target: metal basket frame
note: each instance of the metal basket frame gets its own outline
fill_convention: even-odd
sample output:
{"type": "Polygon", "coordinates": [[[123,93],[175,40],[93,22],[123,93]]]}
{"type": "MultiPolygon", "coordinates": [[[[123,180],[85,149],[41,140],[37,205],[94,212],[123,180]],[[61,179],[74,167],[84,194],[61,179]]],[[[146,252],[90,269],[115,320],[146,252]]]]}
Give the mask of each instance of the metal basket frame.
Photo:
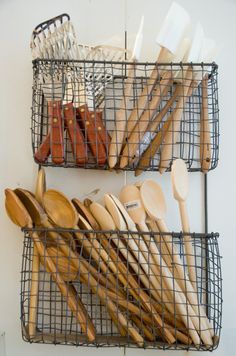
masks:
{"type": "MultiPolygon", "coordinates": [[[[73,280],[73,284],[77,294],[83,302],[95,326],[97,334],[94,343],[89,342],[76,321],[65,300],[61,295],[52,277],[47,273],[43,261],[39,274],[39,293],[37,311],[37,332],[34,338],[30,339],[28,333],[30,287],[32,279],[33,242],[29,236],[33,232],[38,234],[45,247],[51,246],[50,231],[56,232],[58,236],[64,233],[71,233],[80,232],[85,242],[91,232],[87,230],[61,229],[49,229],[36,228],[24,230],[25,237],[23,247],[23,255],[21,277],[21,322],[23,339],[29,342],[80,346],[111,347],[119,346],[138,347],[129,335],[125,336],[120,336],[116,326],[111,319],[105,305],[88,285],[82,285],[78,279],[73,280]]],[[[198,288],[196,294],[198,305],[203,307],[206,312],[214,331],[214,343],[211,347],[201,344],[196,346],[192,343],[183,344],[177,339],[173,344],[169,344],[159,336],[164,324],[160,328],[157,335],[155,323],[148,326],[156,338],[151,342],[145,337],[144,328],[145,323],[142,319],[138,329],[144,340],[143,348],[154,349],[212,351],[218,347],[222,321],[222,284],[221,267],[217,233],[205,234],[191,233],[190,235],[193,240],[194,252],[196,264],[198,288]]],[[[100,243],[106,238],[109,248],[117,252],[117,264],[120,259],[122,246],[117,245],[124,237],[129,238],[135,232],[129,231],[93,231],[94,235],[100,243]]],[[[183,238],[186,234],[173,232],[164,234],[158,233],[144,233],[151,243],[158,236],[160,245],[167,239],[171,239],[173,245],[177,248],[186,272],[186,256],[184,252],[183,238]]],[[[179,317],[177,309],[178,305],[175,300],[175,281],[173,277],[173,308],[175,312],[173,316],[172,329],[175,334],[184,330],[178,324],[179,317]]],[[[143,310],[140,302],[134,299],[130,285],[123,289],[126,303],[133,303],[138,311],[136,316],[142,315],[143,310]]],[[[163,310],[160,316],[166,322],[166,310],[163,305],[165,297],[161,295],[165,290],[163,283],[164,267],[160,266],[160,273],[159,278],[162,289],[158,291],[161,296],[159,303],[159,309],[163,310]]],[[[83,243],[80,242],[77,252],[78,260],[83,257],[92,266],[99,268],[100,264],[94,262],[92,257],[83,250],[83,243]]],[[[150,298],[151,284],[149,290],[145,289],[136,275],[138,295],[143,290],[150,298]]],[[[132,325],[136,325],[132,319],[133,314],[123,307],[122,313],[132,325]]],[[[128,281],[135,276],[131,266],[127,263],[127,273],[125,277],[128,281]]],[[[137,240],[143,238],[143,232],[135,233],[137,240]]],[[[54,260],[58,269],[60,258],[59,253],[54,260]]],[[[113,300],[117,308],[120,308],[119,297],[113,300]]],[[[112,271],[108,271],[105,276],[107,282],[112,271]]],[[[61,242],[55,245],[54,241],[54,245],[59,252],[61,242]]],[[[71,240],[68,246],[73,247],[71,240]]],[[[153,275],[151,269],[149,278],[153,275]]],[[[117,287],[120,283],[117,279],[117,287]]],[[[67,270],[68,275],[72,272],[67,270]]],[[[110,259],[110,249],[108,253],[110,259]]],[[[67,283],[72,285],[71,281],[67,283]]]]}
{"type": "MultiPolygon", "coordinates": [[[[153,69],[157,70],[161,76],[164,70],[170,72],[173,77],[173,82],[166,87],[162,85],[160,94],[155,91],[159,84],[153,82],[154,89],[148,97],[148,105],[138,109],[149,113],[145,137],[137,124],[134,129],[139,138],[134,144],[138,147],[134,156],[128,149],[126,156],[129,162],[124,168],[119,165],[120,156],[117,151],[117,164],[114,169],[149,171],[159,171],[161,163],[160,159],[161,153],[165,145],[165,123],[177,104],[171,106],[162,120],[157,126],[153,125],[151,134],[149,130],[155,118],[162,110],[173,94],[178,83],[183,81],[186,70],[190,66],[195,74],[200,73],[208,75],[208,110],[210,130],[210,145],[212,154],[210,159],[209,170],[213,169],[217,166],[219,158],[219,118],[218,95],[218,66],[214,63],[142,63],[81,60],[44,60],[38,59],[33,61],[33,85],[32,116],[31,125],[33,154],[36,162],[44,166],[77,167],[89,169],[109,169],[108,163],[110,139],[109,137],[116,128],[116,117],[123,99],[126,85],[133,81],[133,88],[130,96],[124,99],[130,104],[125,109],[125,116],[126,126],[130,115],[142,91],[147,84],[153,69]],[[80,163],[76,160],[66,128],[64,117],[63,103],[61,106],[64,151],[62,162],[56,164],[49,153],[45,160],[39,162],[36,158],[36,154],[40,146],[47,136],[50,130],[50,119],[42,83],[41,76],[47,77],[51,99],[63,101],[66,95],[65,90],[67,83],[67,77],[68,67],[72,77],[72,81],[76,82],[78,74],[85,80],[85,92],[78,90],[74,90],[73,95],[75,101],[79,102],[81,95],[86,94],[89,104],[89,109],[95,117],[94,126],[94,138],[92,143],[85,126],[81,125],[81,121],[74,106],[74,114],[81,128],[86,150],[86,160],[80,163]],[[149,146],[151,141],[159,134],[160,143],[156,152],[151,154],[147,163],[142,163],[140,159],[149,146]],[[102,115],[103,127],[103,139],[102,143],[105,149],[105,159],[99,162],[100,129],[98,115],[102,115]],[[61,96],[54,91],[56,85],[55,76],[59,75],[63,90],[61,96]],[[161,96],[160,104],[152,111],[149,106],[152,99],[157,95],[161,96]],[[130,66],[134,66],[134,72],[133,77],[127,77],[130,66]],[[95,146],[95,153],[91,154],[91,145],[95,146]],[[178,82],[176,83],[176,76],[179,72],[178,82]]],[[[200,154],[200,148],[202,97],[201,87],[200,83],[195,83],[191,97],[184,97],[178,97],[185,100],[182,117],[177,124],[177,128],[168,127],[173,136],[171,160],[168,170],[170,169],[171,163],[175,158],[181,158],[185,160],[189,171],[201,171],[202,158],[200,154]]],[[[59,144],[50,139],[50,148],[54,144],[59,144]]],[[[127,127],[124,131],[124,143],[127,132],[127,127]]],[[[74,141],[75,145],[80,143],[74,141]]]]}

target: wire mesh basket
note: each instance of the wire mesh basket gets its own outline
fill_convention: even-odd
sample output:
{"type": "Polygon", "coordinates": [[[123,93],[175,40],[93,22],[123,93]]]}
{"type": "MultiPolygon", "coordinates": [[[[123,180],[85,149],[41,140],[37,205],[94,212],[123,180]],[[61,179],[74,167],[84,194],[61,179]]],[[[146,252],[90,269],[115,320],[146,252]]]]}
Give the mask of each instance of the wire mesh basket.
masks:
{"type": "Polygon", "coordinates": [[[162,234],[158,233],[144,233],[128,231],[99,231],[56,229],[38,229],[25,229],[21,281],[21,318],[23,339],[30,342],[82,346],[121,346],[160,349],[213,350],[218,346],[221,328],[222,302],[222,284],[220,258],[218,246],[218,234],[190,234],[193,242],[196,274],[197,278],[195,288],[191,283],[188,276],[184,243],[185,235],[181,233],[162,234]],[[34,260],[37,256],[30,234],[34,234],[42,244],[44,253],[40,255],[41,266],[37,272],[34,267],[34,260]],[[29,334],[32,311],[35,316],[34,333],[29,334]],[[135,241],[137,248],[131,251],[128,247],[127,238],[135,241]],[[165,249],[168,242],[172,245],[172,254],[165,249]],[[180,263],[176,264],[172,262],[174,255],[178,256],[180,263]],[[157,246],[156,253],[150,252],[153,245],[157,246]],[[36,301],[34,310],[31,310],[33,297],[36,301]],[[37,288],[32,290],[33,282],[37,282],[37,288]]]}
{"type": "Polygon", "coordinates": [[[209,171],[218,165],[219,133],[217,67],[216,63],[206,64],[189,64],[177,63],[165,64],[99,61],[35,60],[33,65],[32,145],[35,162],[48,166],[79,167],[97,169],[110,169],[133,170],[138,175],[144,171],[168,171],[174,158],[181,158],[185,160],[190,171],[209,171]]]}

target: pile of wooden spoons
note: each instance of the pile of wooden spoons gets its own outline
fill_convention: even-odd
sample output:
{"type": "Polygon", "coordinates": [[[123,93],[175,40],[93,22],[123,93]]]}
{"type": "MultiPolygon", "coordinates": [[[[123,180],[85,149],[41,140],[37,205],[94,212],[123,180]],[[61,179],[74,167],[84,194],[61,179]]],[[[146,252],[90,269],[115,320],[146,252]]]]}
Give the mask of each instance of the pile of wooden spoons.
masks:
{"type": "Polygon", "coordinates": [[[38,294],[38,286],[40,275],[40,264],[52,277],[89,342],[96,341],[96,329],[90,316],[73,285],[76,281],[84,285],[97,295],[109,314],[119,333],[124,337],[130,337],[141,348],[145,343],[160,340],[169,344],[177,343],[212,346],[214,333],[203,306],[199,303],[195,256],[196,255],[190,233],[185,203],[188,191],[188,179],[185,163],[181,160],[176,160],[173,165],[171,178],[174,197],[179,203],[182,225],[182,229],[185,234],[183,239],[185,252],[184,263],[176,244],[165,223],[166,208],[164,196],[160,186],[155,181],[147,180],[138,185],[127,185],[121,190],[119,198],[110,193],[104,195],[104,205],[87,199],[85,203],[75,198],[70,200],[62,193],[52,189],[46,190],[44,170],[39,172],[35,195],[24,189],[5,189],[6,199],[5,205],[7,213],[13,222],[23,228],[28,228],[28,233],[34,243],[28,326],[30,340],[36,336],[36,329],[38,294]]]}

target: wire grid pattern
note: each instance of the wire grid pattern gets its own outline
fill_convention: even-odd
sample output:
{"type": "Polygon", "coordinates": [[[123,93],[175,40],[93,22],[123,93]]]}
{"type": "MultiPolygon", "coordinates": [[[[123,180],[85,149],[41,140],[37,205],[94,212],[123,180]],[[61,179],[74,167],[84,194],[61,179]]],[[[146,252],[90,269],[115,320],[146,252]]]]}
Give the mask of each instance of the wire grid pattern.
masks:
{"type": "Polygon", "coordinates": [[[136,171],[136,176],[145,170],[158,171],[161,167],[168,171],[173,160],[180,157],[186,161],[189,171],[201,171],[204,157],[202,153],[205,147],[211,151],[208,159],[208,171],[217,167],[219,151],[219,127],[218,84],[217,80],[218,68],[215,63],[207,64],[202,63],[194,64],[179,63],[163,64],[97,61],[35,60],[33,64],[33,93],[32,116],[32,145],[35,162],[48,166],[77,167],[97,169],[107,169],[111,168],[136,171]],[[51,123],[55,120],[55,114],[60,115],[61,135],[60,137],[51,123]],[[201,79],[207,77],[207,91],[203,100],[201,79]],[[70,130],[65,105],[71,105],[70,130]],[[50,109],[51,104],[58,107],[56,112],[50,109]],[[108,163],[111,158],[115,159],[115,166],[108,163]],[[192,77],[186,75],[189,67],[192,77]],[[205,131],[208,138],[203,135],[205,131]],[[168,153],[166,159],[165,149],[168,153]],[[111,150],[111,139],[113,146],[111,150]]]}
{"type": "MultiPolygon", "coordinates": [[[[60,344],[82,346],[117,346],[138,347],[160,349],[213,350],[218,346],[221,328],[222,302],[222,281],[220,259],[218,244],[218,234],[190,234],[193,241],[195,264],[197,279],[197,291],[189,290],[186,260],[183,241],[185,235],[181,233],[170,233],[165,235],[158,233],[145,233],[126,231],[97,231],[92,233],[86,230],[50,229],[25,229],[21,278],[21,316],[23,340],[32,342],[60,344]],[[30,338],[28,333],[30,292],[32,280],[32,274],[33,244],[30,236],[33,232],[38,234],[39,240],[43,242],[45,250],[45,255],[41,257],[41,266],[38,274],[39,282],[36,327],[36,337],[30,338]],[[75,316],[68,305],[69,297],[60,293],[58,278],[59,273],[65,282],[68,289],[73,289],[79,310],[79,300],[83,303],[85,309],[96,330],[96,338],[91,343],[87,338],[75,316]],[[191,335],[190,319],[200,323],[198,334],[211,331],[214,335],[212,346],[201,343],[197,345],[192,342],[191,335]],[[172,242],[172,259],[174,254],[180,256],[184,275],[183,279],[176,275],[174,262],[167,268],[165,262],[167,255],[164,248],[166,241],[172,242]],[[144,239],[149,251],[145,266],[141,263],[143,251],[140,247],[140,240],[144,239]],[[95,237],[99,244],[97,261],[94,254],[95,249],[92,244],[90,249],[86,247],[86,241],[95,237]],[[158,248],[161,259],[159,266],[154,262],[156,257],[150,251],[150,246],[154,242],[158,248]],[[46,253],[56,266],[56,273],[50,275],[46,263],[46,253]],[[135,239],[137,246],[137,251],[130,251],[125,239],[135,239]],[[178,292],[182,288],[188,297],[178,301],[178,292]],[[52,240],[50,236],[50,231],[58,233],[58,241],[52,240]],[[62,254],[61,247],[66,245],[69,249],[68,255],[62,254]],[[205,312],[209,319],[207,328],[203,323],[205,312]],[[136,270],[131,256],[135,256],[134,252],[138,252],[138,257],[135,261],[136,270]],[[171,341],[166,337],[169,331],[172,336],[171,341]],[[137,334],[134,338],[133,330],[140,336],[137,343],[137,334]],[[80,236],[80,243],[75,237],[78,232],[80,236]],[[124,321],[121,327],[120,314],[124,321]],[[67,236],[67,242],[60,237],[67,236]],[[108,258],[102,253],[105,249],[108,258]],[[193,301],[189,304],[190,295],[193,301]],[[169,278],[168,288],[166,282],[169,278]],[[182,283],[182,287],[177,286],[182,283]]],[[[88,319],[84,329],[89,327],[88,319]]]]}

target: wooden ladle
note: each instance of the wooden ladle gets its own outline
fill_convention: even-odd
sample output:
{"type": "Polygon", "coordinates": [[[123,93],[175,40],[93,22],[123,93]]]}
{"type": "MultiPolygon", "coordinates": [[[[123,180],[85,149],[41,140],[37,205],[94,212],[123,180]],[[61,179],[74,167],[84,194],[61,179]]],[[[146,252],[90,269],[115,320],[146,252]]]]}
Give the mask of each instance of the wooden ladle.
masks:
{"type": "MultiPolygon", "coordinates": [[[[49,273],[51,273],[52,277],[57,285],[62,294],[65,298],[67,302],[69,307],[74,314],[76,318],[80,324],[83,331],[87,336],[89,341],[92,342],[95,340],[96,335],[94,326],[82,302],[79,298],[74,296],[73,290],[63,280],[55,267],[55,266],[48,254],[47,251],[36,232],[29,232],[30,235],[38,251],[39,255],[44,258],[46,268],[49,273]]],[[[6,189],[5,192],[6,197],[5,204],[6,210],[9,217],[13,223],[23,228],[27,228],[32,229],[33,223],[31,217],[23,204],[16,194],[10,189],[6,189]]]]}
{"type": "MultiPolygon", "coordinates": [[[[196,315],[201,314],[201,318],[194,317],[195,325],[202,324],[197,326],[196,325],[197,330],[201,330],[201,337],[206,345],[212,345],[211,330],[210,324],[203,309],[199,304],[197,295],[184,270],[182,262],[171,235],[164,235],[163,238],[164,243],[158,243],[161,249],[161,254],[167,265],[172,270],[174,266],[174,274],[178,279],[177,281],[183,291],[185,292],[186,296],[196,315]]],[[[140,188],[141,198],[146,211],[151,218],[157,222],[159,228],[162,233],[169,232],[164,220],[166,211],[166,205],[164,195],[160,186],[154,180],[145,180],[140,188]]]]}
{"type": "MultiPolygon", "coordinates": [[[[185,234],[190,232],[189,221],[186,206],[186,201],[189,189],[188,171],[185,162],[181,159],[176,159],[172,165],[171,172],[171,178],[173,194],[174,198],[178,202],[181,219],[182,226],[182,230],[185,234]]],[[[189,278],[193,286],[195,291],[197,291],[197,281],[195,265],[196,264],[195,259],[195,254],[193,246],[193,242],[190,235],[184,235],[183,239],[188,270],[189,274],[189,278]]]]}

